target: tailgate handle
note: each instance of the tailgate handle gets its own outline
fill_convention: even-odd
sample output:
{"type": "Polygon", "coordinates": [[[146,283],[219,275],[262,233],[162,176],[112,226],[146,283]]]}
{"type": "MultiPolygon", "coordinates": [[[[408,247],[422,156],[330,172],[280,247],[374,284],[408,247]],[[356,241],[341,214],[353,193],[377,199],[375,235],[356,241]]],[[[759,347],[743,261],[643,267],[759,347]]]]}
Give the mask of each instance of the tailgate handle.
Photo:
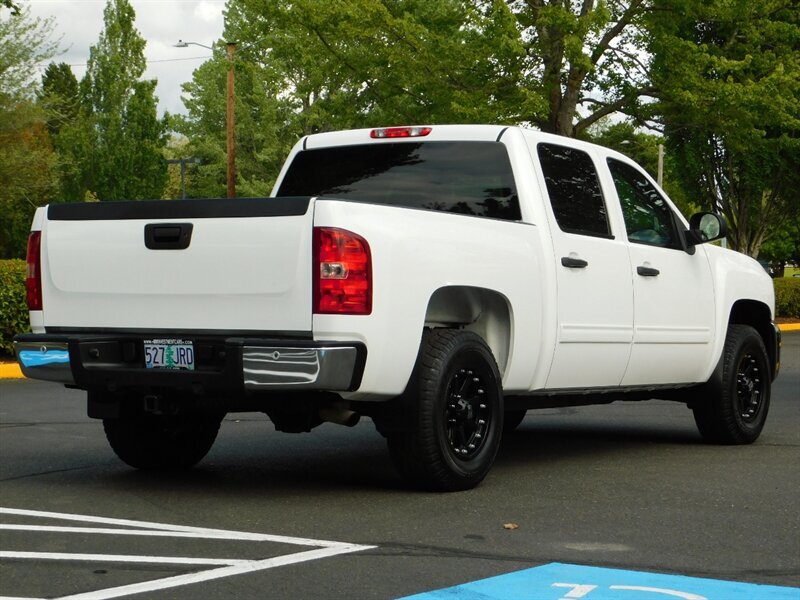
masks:
{"type": "Polygon", "coordinates": [[[158,224],[146,224],[144,231],[145,245],[148,249],[155,250],[180,250],[188,248],[190,244],[193,227],[193,223],[160,223],[158,224]]]}

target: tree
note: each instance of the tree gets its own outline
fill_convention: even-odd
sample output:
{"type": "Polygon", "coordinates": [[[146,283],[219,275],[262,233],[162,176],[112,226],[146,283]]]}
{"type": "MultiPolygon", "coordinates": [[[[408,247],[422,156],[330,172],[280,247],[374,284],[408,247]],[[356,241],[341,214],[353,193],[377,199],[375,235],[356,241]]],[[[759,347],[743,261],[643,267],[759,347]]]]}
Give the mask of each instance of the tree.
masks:
{"type": "Polygon", "coordinates": [[[91,153],[85,161],[84,180],[89,190],[95,192],[101,200],[159,198],[166,182],[167,174],[162,152],[166,142],[166,119],[158,120],[154,93],[155,81],[141,81],[146,65],[143,53],[145,42],[134,26],[135,12],[127,0],[108,0],[104,13],[104,28],[96,45],[92,46],[85,76],[80,85],[84,118],[89,122],[83,130],[91,136],[91,153]]]}
{"type": "Polygon", "coordinates": [[[15,15],[0,17],[0,216],[0,257],[22,257],[25,252],[25,242],[35,208],[48,202],[56,190],[55,158],[46,128],[46,113],[35,103],[36,81],[34,74],[36,64],[51,57],[55,51],[55,44],[49,40],[53,22],[30,17],[28,8],[24,7],[15,15]]]}
{"type": "Polygon", "coordinates": [[[650,9],[647,0],[614,0],[610,2],[559,0],[443,0],[433,3],[410,0],[359,0],[345,3],[314,0],[263,2],[256,0],[233,0],[226,15],[226,34],[229,39],[258,39],[261,50],[250,54],[253,63],[269,65],[281,91],[296,89],[296,98],[315,126],[313,105],[327,105],[341,109],[323,113],[370,116],[381,122],[527,122],[553,133],[574,136],[608,114],[622,110],[635,113],[640,99],[653,92],[648,80],[649,65],[644,57],[644,17],[650,9]]]}
{"type": "Polygon", "coordinates": [[[77,79],[67,63],[49,63],[42,77],[42,85],[39,97],[49,114],[47,125],[50,135],[57,136],[64,125],[74,122],[78,118],[80,107],[80,97],[77,79]]]}
{"type": "MultiPolygon", "coordinates": [[[[267,194],[287,152],[300,136],[317,131],[402,122],[460,122],[490,120],[511,121],[530,96],[519,83],[516,73],[521,72],[522,47],[515,41],[514,21],[501,1],[482,13],[471,7],[464,15],[465,2],[449,0],[434,3],[363,0],[330,3],[317,0],[285,1],[262,3],[251,0],[237,0],[228,4],[225,37],[234,40],[257,40],[250,44],[240,44],[236,52],[236,126],[238,194],[267,194]],[[477,57],[491,51],[496,60],[478,65],[477,57]]],[[[224,191],[224,84],[228,63],[219,50],[213,59],[196,70],[193,81],[184,87],[188,118],[177,120],[175,127],[190,138],[194,155],[205,159],[195,184],[218,195],[224,191]]]]}
{"type": "MultiPolygon", "coordinates": [[[[352,0],[346,3],[323,0],[233,0],[227,4],[225,39],[255,41],[239,45],[236,53],[237,99],[249,98],[245,106],[237,101],[237,157],[241,192],[250,159],[263,165],[252,169],[251,190],[262,190],[277,174],[280,159],[296,139],[308,133],[335,129],[407,123],[530,123],[548,131],[574,136],[616,109],[637,113],[640,99],[651,91],[647,81],[648,62],[638,57],[645,38],[641,28],[649,4],[643,0],[575,3],[567,0],[532,0],[505,2],[498,0],[352,0]],[[263,138],[248,147],[245,136],[256,131],[263,138]],[[238,124],[248,121],[256,126],[247,130],[238,124]],[[275,149],[279,150],[277,164],[273,163],[275,149]],[[242,75],[247,81],[240,89],[242,75]]],[[[185,87],[188,116],[175,126],[190,138],[192,146],[210,162],[202,170],[215,181],[222,181],[224,150],[220,140],[225,60],[220,53],[196,71],[193,81],[185,87]]]]}
{"type": "Polygon", "coordinates": [[[543,115],[533,115],[524,119],[536,125],[543,131],[575,137],[604,117],[617,112],[638,116],[641,100],[656,93],[649,80],[649,58],[644,51],[646,38],[645,18],[651,10],[651,0],[610,0],[606,2],[591,0],[524,0],[512,3],[525,48],[527,66],[526,83],[530,88],[539,90],[548,103],[543,115]]]}
{"type": "Polygon", "coordinates": [[[660,90],[660,100],[653,108],[664,120],[670,154],[678,158],[686,189],[707,208],[722,212],[728,221],[730,246],[757,258],[762,245],[785,221],[800,218],[800,204],[796,195],[800,185],[800,16],[794,0],[765,0],[755,3],[744,0],[662,0],[662,11],[653,15],[651,48],[654,55],[654,83],[660,90]]]}
{"type": "MultiPolygon", "coordinates": [[[[257,73],[255,66],[237,59],[236,66],[236,126],[237,196],[268,196],[273,181],[289,149],[300,133],[292,132],[284,102],[275,98],[275,93],[257,73]]],[[[218,52],[214,59],[203,64],[195,72],[193,81],[183,85],[187,95],[184,99],[188,112],[188,117],[174,116],[171,125],[190,140],[183,154],[200,159],[201,164],[192,170],[192,176],[186,184],[188,197],[223,197],[226,193],[226,82],[228,63],[222,52],[218,52]]]]}
{"type": "Polygon", "coordinates": [[[778,270],[782,270],[782,266],[786,263],[791,263],[796,265],[800,265],[800,220],[788,220],[781,224],[774,233],[763,245],[760,253],[760,257],[778,266],[778,270]]]}
{"type": "Polygon", "coordinates": [[[11,0],[0,0],[0,6],[10,9],[12,16],[19,16],[20,12],[20,8],[16,3],[11,0]]]}
{"type": "MultiPolygon", "coordinates": [[[[611,148],[628,156],[634,160],[646,170],[656,180],[658,172],[658,146],[666,142],[664,137],[641,131],[630,121],[624,121],[601,127],[595,126],[587,132],[589,141],[611,148]]],[[[667,154],[664,158],[662,187],[686,217],[699,211],[700,207],[687,196],[682,186],[682,181],[678,171],[677,161],[674,156],[667,154]]]]}

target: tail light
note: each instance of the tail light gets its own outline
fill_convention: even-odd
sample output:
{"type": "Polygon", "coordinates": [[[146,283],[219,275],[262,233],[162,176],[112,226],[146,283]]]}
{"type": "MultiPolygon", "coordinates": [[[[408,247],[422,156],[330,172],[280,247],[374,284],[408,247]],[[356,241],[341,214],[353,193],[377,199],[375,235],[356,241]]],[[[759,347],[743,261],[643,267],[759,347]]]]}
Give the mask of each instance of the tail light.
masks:
{"type": "Polygon", "coordinates": [[[372,289],[371,256],[369,246],[366,240],[358,235],[342,229],[321,227],[315,227],[314,232],[314,313],[319,314],[338,314],[367,315],[371,313],[372,305],[372,289]]]}
{"type": "Polygon", "coordinates": [[[27,267],[26,280],[27,303],[30,311],[42,310],[43,306],[42,301],[41,266],[41,231],[34,231],[29,236],[28,240],[26,261],[27,267]]]}

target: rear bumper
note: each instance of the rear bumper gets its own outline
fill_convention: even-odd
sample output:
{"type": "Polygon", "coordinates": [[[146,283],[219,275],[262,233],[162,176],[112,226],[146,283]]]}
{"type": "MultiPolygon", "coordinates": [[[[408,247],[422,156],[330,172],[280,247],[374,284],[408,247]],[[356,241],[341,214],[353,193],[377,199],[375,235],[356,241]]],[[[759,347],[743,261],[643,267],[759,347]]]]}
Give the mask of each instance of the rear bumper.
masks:
{"type": "Polygon", "coordinates": [[[194,342],[196,361],[195,370],[146,369],[144,361],[143,340],[154,336],[145,334],[130,335],[102,334],[24,334],[16,337],[14,342],[17,358],[25,377],[63,383],[83,389],[112,391],[161,389],[196,395],[245,395],[264,392],[313,390],[335,392],[355,391],[359,387],[366,360],[366,348],[362,343],[346,342],[316,342],[312,340],[217,336],[181,334],[182,339],[190,339],[194,342]]]}

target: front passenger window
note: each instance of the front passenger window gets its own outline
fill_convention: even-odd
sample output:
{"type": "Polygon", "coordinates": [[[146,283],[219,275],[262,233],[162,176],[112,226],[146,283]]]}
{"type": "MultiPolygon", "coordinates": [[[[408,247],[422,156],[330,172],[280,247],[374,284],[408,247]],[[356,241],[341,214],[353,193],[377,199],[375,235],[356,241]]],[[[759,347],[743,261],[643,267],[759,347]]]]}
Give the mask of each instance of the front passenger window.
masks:
{"type": "Polygon", "coordinates": [[[631,242],[676,249],[681,248],[674,216],[670,208],[662,196],[642,173],[626,163],[613,159],[608,159],[608,163],[621,205],[628,238],[631,242]]]}

